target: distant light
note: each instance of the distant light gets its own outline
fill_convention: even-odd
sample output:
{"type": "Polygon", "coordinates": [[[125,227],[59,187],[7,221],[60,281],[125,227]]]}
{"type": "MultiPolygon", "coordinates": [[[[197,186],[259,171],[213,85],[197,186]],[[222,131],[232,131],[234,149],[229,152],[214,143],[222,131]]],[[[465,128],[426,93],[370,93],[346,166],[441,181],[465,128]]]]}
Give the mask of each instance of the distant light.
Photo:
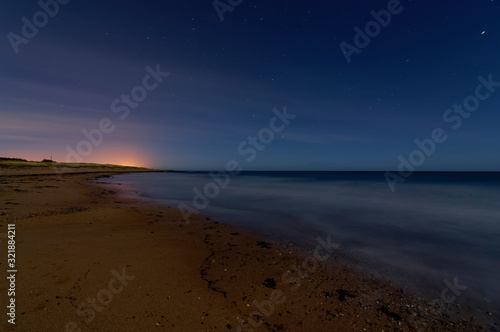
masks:
{"type": "Polygon", "coordinates": [[[486,32],[487,31],[482,31],[481,35],[482,34],[483,36],[486,32]]]}

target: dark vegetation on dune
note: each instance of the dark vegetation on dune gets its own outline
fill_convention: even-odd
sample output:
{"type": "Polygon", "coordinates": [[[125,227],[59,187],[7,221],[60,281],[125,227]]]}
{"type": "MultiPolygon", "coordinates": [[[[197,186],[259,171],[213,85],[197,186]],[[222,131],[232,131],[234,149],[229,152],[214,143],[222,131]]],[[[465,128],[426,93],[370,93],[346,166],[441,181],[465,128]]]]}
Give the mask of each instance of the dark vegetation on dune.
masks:
{"type": "Polygon", "coordinates": [[[0,157],[0,168],[15,168],[38,167],[57,167],[78,168],[82,167],[89,168],[123,168],[146,169],[143,167],[127,166],[108,164],[86,163],[73,163],[57,162],[51,159],[44,159],[41,161],[29,161],[25,159],[21,158],[16,158],[0,157]]]}

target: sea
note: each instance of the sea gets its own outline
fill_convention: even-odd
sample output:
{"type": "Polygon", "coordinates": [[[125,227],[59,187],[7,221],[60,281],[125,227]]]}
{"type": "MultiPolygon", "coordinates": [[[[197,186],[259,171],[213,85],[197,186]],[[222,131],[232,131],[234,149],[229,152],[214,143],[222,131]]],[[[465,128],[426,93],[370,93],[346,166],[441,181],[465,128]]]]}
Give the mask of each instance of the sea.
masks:
{"type": "Polygon", "coordinates": [[[219,172],[181,172],[121,174],[100,180],[115,185],[123,194],[130,195],[155,203],[184,209],[187,221],[190,213],[198,213],[209,218],[262,234],[269,239],[283,242],[291,241],[313,251],[318,237],[325,239],[330,236],[331,241],[339,245],[338,254],[347,264],[373,277],[385,279],[428,298],[478,310],[483,314],[498,317],[500,304],[500,172],[416,172],[390,189],[383,172],[370,172],[246,171],[237,175],[219,172]]]}

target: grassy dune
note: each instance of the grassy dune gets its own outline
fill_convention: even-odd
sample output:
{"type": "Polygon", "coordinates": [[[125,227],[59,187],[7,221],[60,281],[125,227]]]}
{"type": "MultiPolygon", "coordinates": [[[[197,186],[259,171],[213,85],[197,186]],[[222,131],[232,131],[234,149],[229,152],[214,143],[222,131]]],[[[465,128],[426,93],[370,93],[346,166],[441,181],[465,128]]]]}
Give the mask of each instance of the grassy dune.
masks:
{"type": "Polygon", "coordinates": [[[143,167],[125,166],[109,164],[83,163],[63,163],[49,162],[29,161],[7,160],[0,160],[0,168],[29,168],[33,167],[62,168],[99,168],[114,169],[118,168],[137,169],[147,169],[143,167]]]}

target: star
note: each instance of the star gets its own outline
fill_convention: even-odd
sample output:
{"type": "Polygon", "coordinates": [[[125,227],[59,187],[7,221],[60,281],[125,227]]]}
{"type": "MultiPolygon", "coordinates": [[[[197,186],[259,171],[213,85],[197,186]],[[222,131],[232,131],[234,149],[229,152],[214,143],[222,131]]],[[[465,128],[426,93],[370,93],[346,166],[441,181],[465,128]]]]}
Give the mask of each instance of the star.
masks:
{"type": "Polygon", "coordinates": [[[482,30],[481,35],[483,35],[487,32],[485,31],[483,31],[482,30]]]}

